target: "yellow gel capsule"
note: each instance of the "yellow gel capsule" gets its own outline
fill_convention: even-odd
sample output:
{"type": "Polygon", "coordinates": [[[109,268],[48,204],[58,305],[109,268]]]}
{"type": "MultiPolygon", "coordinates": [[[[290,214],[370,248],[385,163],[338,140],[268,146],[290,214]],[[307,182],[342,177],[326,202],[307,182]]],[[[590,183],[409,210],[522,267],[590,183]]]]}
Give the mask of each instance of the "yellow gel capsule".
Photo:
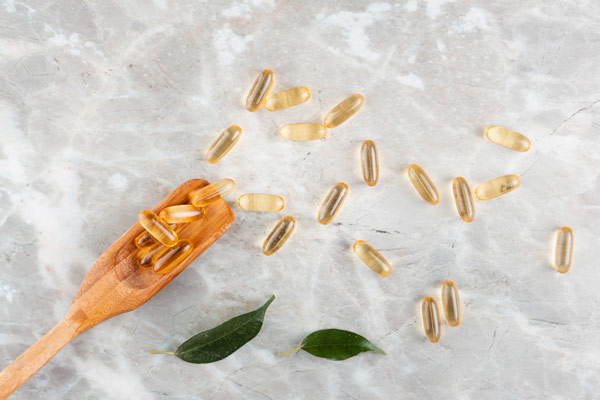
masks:
{"type": "Polygon", "coordinates": [[[190,193],[190,199],[192,204],[197,207],[202,207],[230,193],[235,187],[235,182],[231,179],[221,179],[199,189],[195,190],[190,193]]]}
{"type": "Polygon", "coordinates": [[[181,263],[193,250],[193,245],[188,239],[178,240],[175,246],[171,247],[163,247],[152,256],[152,261],[153,271],[158,274],[165,274],[181,263]]]}
{"type": "Polygon", "coordinates": [[[237,143],[241,137],[242,131],[240,127],[236,125],[231,125],[220,134],[214,142],[210,146],[206,153],[206,158],[208,162],[214,164],[221,160],[233,147],[237,143]]]}
{"type": "Polygon", "coordinates": [[[138,214],[138,221],[144,228],[148,232],[159,242],[167,246],[173,246],[177,243],[178,237],[177,233],[171,228],[167,222],[151,211],[148,210],[144,210],[138,214]]]}
{"type": "Polygon", "coordinates": [[[480,200],[488,200],[507,193],[515,189],[520,185],[520,181],[518,175],[506,175],[501,177],[496,178],[483,183],[477,186],[474,191],[476,197],[480,200]]]}
{"type": "Polygon", "coordinates": [[[531,146],[531,140],[525,136],[517,132],[500,127],[495,126],[491,126],[487,128],[485,135],[487,139],[497,144],[517,151],[524,152],[528,151],[531,146]]]}
{"type": "Polygon", "coordinates": [[[431,297],[425,297],[422,301],[421,309],[423,322],[424,332],[427,338],[430,342],[435,343],[439,341],[441,334],[441,324],[440,320],[439,309],[436,301],[431,297]]]}
{"type": "Polygon", "coordinates": [[[416,164],[412,164],[407,170],[409,178],[411,182],[421,197],[428,203],[432,205],[438,204],[439,200],[439,193],[435,185],[430,178],[426,173],[420,166],[416,164]]]}
{"type": "Polygon", "coordinates": [[[353,244],[353,250],[357,257],[372,270],[379,275],[386,278],[391,272],[392,268],[388,261],[371,245],[365,241],[359,240],[353,244]]]}
{"type": "MultiPolygon", "coordinates": [[[[134,240],[136,247],[141,248],[139,249],[144,248],[154,244],[156,241],[152,235],[145,230],[143,230],[134,240]]],[[[172,229],[176,229],[176,224],[169,224],[172,229]]]]}
{"type": "Polygon", "coordinates": [[[456,207],[459,215],[465,222],[469,223],[473,221],[475,213],[474,203],[472,193],[470,188],[466,180],[462,177],[457,177],[453,179],[452,184],[453,193],[456,207]]]}
{"type": "Polygon", "coordinates": [[[557,271],[561,273],[565,273],[569,271],[572,263],[574,236],[572,229],[569,227],[562,227],[557,232],[555,248],[554,266],[557,271]]]}
{"type": "Polygon", "coordinates": [[[461,321],[461,308],[459,295],[458,290],[454,282],[451,281],[447,281],[442,284],[441,294],[442,302],[442,306],[444,313],[445,318],[448,324],[449,325],[454,327],[459,325],[461,321]]]}
{"type": "Polygon", "coordinates": [[[178,205],[167,207],[162,210],[159,215],[162,218],[168,223],[172,224],[181,223],[187,223],[197,221],[203,217],[205,213],[204,209],[200,207],[196,207],[190,204],[186,204],[184,205],[178,205]]]}
{"type": "Polygon", "coordinates": [[[348,193],[348,187],[346,183],[342,182],[339,182],[333,186],[327,195],[321,206],[319,210],[318,217],[318,221],[322,224],[326,225],[330,223],[339,211],[348,193]]]}
{"type": "Polygon", "coordinates": [[[270,256],[279,250],[287,240],[294,230],[296,222],[292,216],[287,216],[282,218],[268,235],[263,244],[262,251],[266,256],[270,256]]]}
{"type": "Polygon", "coordinates": [[[255,112],[262,107],[271,88],[273,83],[273,72],[269,69],[265,69],[258,75],[246,99],[246,109],[251,112],[255,112]]]}
{"type": "Polygon", "coordinates": [[[137,254],[136,260],[139,267],[145,269],[149,268],[153,265],[152,262],[152,258],[156,252],[160,250],[166,248],[170,248],[163,245],[159,242],[154,241],[154,244],[140,249],[137,254]]]}
{"type": "Polygon", "coordinates": [[[360,94],[353,94],[343,100],[333,108],[329,112],[324,119],[324,125],[328,128],[333,128],[338,126],[344,122],[358,111],[362,106],[364,102],[364,97],[360,94]]]}
{"type": "Polygon", "coordinates": [[[270,194],[242,194],[238,200],[238,204],[242,209],[254,211],[259,211],[272,212],[279,211],[283,209],[285,205],[285,201],[281,196],[270,194]]]}
{"type": "Polygon", "coordinates": [[[366,140],[362,143],[361,150],[361,167],[362,171],[363,179],[368,186],[374,186],[377,184],[379,177],[379,169],[378,154],[377,149],[374,142],[370,140],[366,140]]]}
{"type": "Polygon", "coordinates": [[[281,110],[297,105],[301,104],[307,101],[311,97],[309,89],[305,87],[296,87],[294,88],[288,89],[274,94],[267,97],[265,105],[266,109],[270,111],[276,111],[281,110]]]}
{"type": "Polygon", "coordinates": [[[327,128],[323,125],[315,123],[296,123],[294,124],[286,124],[280,128],[280,135],[284,138],[290,140],[297,141],[301,141],[316,140],[321,139],[326,136],[327,132],[327,128]]]}

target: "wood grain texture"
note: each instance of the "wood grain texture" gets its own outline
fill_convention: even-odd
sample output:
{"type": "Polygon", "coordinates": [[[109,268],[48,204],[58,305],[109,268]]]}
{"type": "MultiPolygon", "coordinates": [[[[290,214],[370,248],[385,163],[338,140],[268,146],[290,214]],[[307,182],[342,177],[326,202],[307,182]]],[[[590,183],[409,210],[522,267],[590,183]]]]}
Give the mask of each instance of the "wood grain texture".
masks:
{"type": "MultiPolygon", "coordinates": [[[[8,366],[0,374],[0,399],[5,399],[20,386],[72,339],[82,332],[113,316],[135,309],[147,301],[173,279],[230,227],[234,219],[233,212],[223,199],[218,199],[205,207],[206,213],[203,219],[192,223],[182,224],[177,228],[178,237],[189,239],[195,246],[188,258],[164,275],[155,274],[151,269],[140,269],[136,263],[137,248],[134,243],[134,238],[144,230],[139,223],[135,224],[109,247],[95,262],[85,277],[72,302],[64,319],[58,323],[55,327],[8,366]]],[[[205,180],[195,179],[184,182],[152,209],[156,213],[168,206],[188,203],[188,192],[208,184],[205,180]]]]}

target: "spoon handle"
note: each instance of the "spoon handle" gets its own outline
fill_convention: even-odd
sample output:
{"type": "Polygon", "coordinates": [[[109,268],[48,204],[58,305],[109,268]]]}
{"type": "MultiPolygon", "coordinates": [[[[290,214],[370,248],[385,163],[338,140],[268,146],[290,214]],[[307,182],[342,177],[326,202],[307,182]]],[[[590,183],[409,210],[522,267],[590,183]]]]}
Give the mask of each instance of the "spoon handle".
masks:
{"type": "Polygon", "coordinates": [[[5,399],[9,396],[44,365],[61,349],[72,339],[78,335],[77,329],[77,325],[70,323],[65,320],[61,320],[54,328],[41,338],[4,369],[0,374],[0,399],[5,399]]]}

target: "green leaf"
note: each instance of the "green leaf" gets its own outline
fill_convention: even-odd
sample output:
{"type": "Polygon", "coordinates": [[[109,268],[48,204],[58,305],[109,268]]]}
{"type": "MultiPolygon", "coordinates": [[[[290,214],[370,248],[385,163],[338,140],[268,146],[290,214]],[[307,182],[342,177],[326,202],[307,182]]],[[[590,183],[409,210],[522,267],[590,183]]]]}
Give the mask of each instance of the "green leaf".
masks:
{"type": "Polygon", "coordinates": [[[192,337],[180,345],[175,352],[176,356],[185,361],[193,363],[209,363],[221,360],[233,353],[257,335],[262,327],[266,310],[275,298],[274,294],[263,306],[254,311],[235,317],[216,327],[198,334],[192,337]]]}
{"type": "Polygon", "coordinates": [[[315,356],[332,360],[344,360],[357,355],[363,352],[372,351],[385,355],[387,354],[381,349],[362,336],[349,331],[336,329],[326,329],[314,332],[308,335],[302,342],[300,347],[285,353],[280,353],[280,355],[287,354],[301,349],[315,356]]]}

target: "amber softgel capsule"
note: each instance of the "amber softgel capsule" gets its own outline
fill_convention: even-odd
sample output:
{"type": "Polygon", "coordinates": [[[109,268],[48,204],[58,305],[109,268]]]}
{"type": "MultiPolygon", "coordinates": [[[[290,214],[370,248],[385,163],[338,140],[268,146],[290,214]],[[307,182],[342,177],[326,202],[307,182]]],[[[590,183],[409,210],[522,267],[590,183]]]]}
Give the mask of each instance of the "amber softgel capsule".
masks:
{"type": "Polygon", "coordinates": [[[455,203],[457,211],[459,215],[465,222],[469,223],[473,221],[475,215],[475,211],[473,197],[471,189],[466,180],[462,177],[455,177],[452,182],[452,186],[455,203]]]}
{"type": "Polygon", "coordinates": [[[170,271],[186,259],[193,249],[192,243],[186,239],[178,241],[174,247],[163,247],[153,254],[151,261],[151,265],[155,273],[160,274],[164,274],[170,271]]]}
{"type": "Polygon", "coordinates": [[[263,244],[262,250],[263,254],[269,256],[275,253],[281,248],[291,235],[295,228],[296,223],[295,219],[291,216],[286,216],[279,221],[272,230],[266,238],[263,244]]]}
{"type": "Polygon", "coordinates": [[[231,125],[220,134],[210,146],[206,153],[206,158],[208,162],[212,164],[216,163],[222,159],[234,146],[238,142],[242,135],[242,131],[240,127],[236,125],[231,125]]]}
{"type": "Polygon", "coordinates": [[[515,175],[507,175],[500,177],[496,178],[483,183],[477,186],[474,191],[476,197],[480,200],[486,200],[491,199],[510,192],[517,188],[520,184],[519,176],[515,175]]]}
{"type": "Polygon", "coordinates": [[[285,205],[285,200],[280,196],[272,194],[261,194],[253,193],[251,194],[244,194],[239,197],[238,201],[238,205],[243,209],[253,211],[274,212],[279,211],[283,209],[285,205]]]}
{"type": "Polygon", "coordinates": [[[189,194],[190,200],[193,205],[197,207],[202,207],[207,205],[230,193],[235,187],[235,182],[231,179],[221,179],[201,188],[194,190],[189,194]]]}
{"type": "Polygon", "coordinates": [[[370,244],[364,241],[360,240],[353,244],[353,251],[358,258],[374,272],[383,277],[387,277],[391,272],[392,268],[389,262],[370,244]]]}
{"type": "Polygon", "coordinates": [[[265,69],[258,75],[254,83],[247,96],[245,105],[247,110],[251,112],[254,112],[261,108],[265,102],[274,80],[273,72],[269,69],[265,69]]]}
{"type": "Polygon", "coordinates": [[[265,103],[265,108],[270,111],[276,111],[281,110],[304,103],[311,97],[309,89],[305,87],[295,87],[268,96],[265,103]]]}
{"type": "Polygon", "coordinates": [[[332,221],[339,211],[348,193],[348,187],[346,183],[342,182],[337,182],[330,190],[323,202],[319,210],[318,215],[318,221],[322,224],[327,225],[332,221]]]}
{"type": "Polygon", "coordinates": [[[379,165],[378,152],[376,146],[374,142],[370,140],[365,140],[361,146],[361,167],[363,179],[368,186],[374,186],[377,184],[379,177],[379,165]]]}
{"type": "Polygon", "coordinates": [[[441,336],[441,325],[439,309],[438,305],[434,298],[430,297],[425,297],[422,301],[421,306],[423,325],[425,335],[430,342],[434,343],[438,342],[441,336]]]}
{"type": "MultiPolygon", "coordinates": [[[[156,243],[156,239],[147,231],[144,229],[134,240],[135,246],[141,249],[152,245],[156,243]]],[[[171,224],[169,225],[174,231],[177,225],[175,224],[171,224]]]]}
{"type": "Polygon", "coordinates": [[[487,128],[485,135],[487,139],[495,143],[513,150],[521,152],[527,152],[531,146],[531,140],[523,134],[504,128],[496,126],[491,126],[487,128]]]}
{"type": "Polygon", "coordinates": [[[142,210],[138,216],[138,220],[142,227],[158,241],[166,246],[173,246],[177,243],[178,239],[177,233],[173,230],[167,222],[151,211],[147,210],[142,210]]]}
{"type": "Polygon", "coordinates": [[[423,200],[432,205],[437,205],[440,199],[438,190],[437,188],[431,179],[423,169],[423,168],[416,164],[411,164],[407,170],[408,176],[412,184],[416,190],[423,200]]]}
{"type": "Polygon", "coordinates": [[[344,122],[352,116],[363,106],[364,102],[364,97],[360,94],[353,94],[343,100],[329,111],[329,113],[325,116],[324,121],[324,125],[328,128],[333,128],[338,126],[344,122]]]}
{"type": "Polygon", "coordinates": [[[446,281],[442,284],[441,293],[442,306],[447,324],[454,327],[459,325],[461,321],[461,308],[459,294],[458,289],[453,281],[446,281]]]}
{"type": "Polygon", "coordinates": [[[569,271],[572,263],[573,251],[574,235],[572,229],[569,227],[562,227],[557,231],[556,238],[554,258],[554,266],[557,271],[561,273],[565,273],[569,271]]]}
{"type": "Polygon", "coordinates": [[[316,123],[296,123],[292,124],[286,124],[280,128],[280,134],[283,138],[294,141],[305,141],[316,140],[321,139],[325,137],[327,133],[327,129],[324,125],[316,123]]]}
{"type": "Polygon", "coordinates": [[[160,217],[170,224],[188,223],[198,221],[203,217],[205,213],[204,208],[195,206],[191,204],[180,205],[170,206],[163,209],[159,214],[160,217]]]}

